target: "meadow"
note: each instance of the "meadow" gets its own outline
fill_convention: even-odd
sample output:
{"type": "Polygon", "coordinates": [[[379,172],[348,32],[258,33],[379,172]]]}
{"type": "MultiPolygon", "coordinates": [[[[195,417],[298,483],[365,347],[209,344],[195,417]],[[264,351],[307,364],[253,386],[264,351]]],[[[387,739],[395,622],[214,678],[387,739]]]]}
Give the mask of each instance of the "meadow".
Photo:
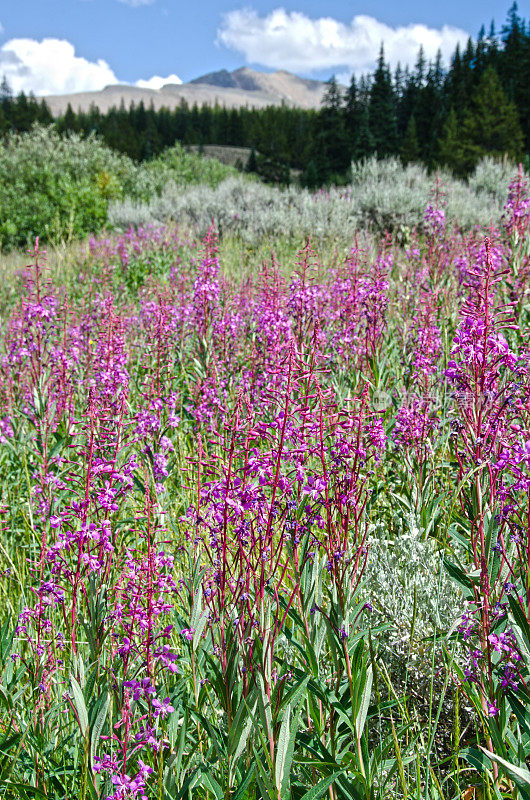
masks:
{"type": "MultiPolygon", "coordinates": [[[[394,226],[362,225],[353,235],[301,237],[294,228],[287,240],[240,235],[196,218],[146,222],[121,233],[94,235],[60,259],[35,242],[21,266],[2,272],[0,464],[0,798],[93,799],[338,800],[530,798],[530,510],[529,257],[530,196],[524,173],[517,170],[505,184],[505,197],[494,223],[458,225],[450,188],[433,181],[420,218],[394,226]]],[[[338,193],[317,203],[351,204],[351,195],[338,193]]]]}

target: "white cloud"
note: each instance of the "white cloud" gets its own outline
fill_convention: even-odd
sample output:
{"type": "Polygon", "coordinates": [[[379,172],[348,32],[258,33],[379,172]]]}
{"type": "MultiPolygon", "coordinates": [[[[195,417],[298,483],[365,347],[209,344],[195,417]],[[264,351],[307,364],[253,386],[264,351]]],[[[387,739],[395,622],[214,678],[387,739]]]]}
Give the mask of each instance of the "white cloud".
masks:
{"type": "Polygon", "coordinates": [[[33,39],[21,38],[8,40],[0,49],[0,77],[5,75],[14,93],[32,91],[35,95],[58,94],[103,89],[106,85],[118,83],[115,73],[105,61],[99,58],[96,63],[75,55],[75,47],[69,41],[52,38],[46,38],[39,42],[33,39]]]}
{"type": "Polygon", "coordinates": [[[135,85],[140,88],[152,89],[156,90],[160,89],[167,84],[182,84],[182,81],[176,74],[172,74],[166,77],[154,76],[147,80],[143,79],[138,80],[135,85]]]}
{"type": "Polygon", "coordinates": [[[217,36],[217,42],[243,54],[249,63],[260,64],[267,67],[308,73],[317,70],[340,68],[358,73],[373,69],[381,46],[384,42],[386,60],[394,67],[398,61],[403,65],[415,62],[420,45],[423,45],[426,57],[433,58],[439,48],[447,63],[457,44],[467,42],[468,34],[463,30],[447,25],[437,29],[414,23],[393,28],[367,15],[356,15],[348,25],[329,17],[312,19],[301,12],[287,12],[281,7],[261,18],[256,11],[248,8],[229,12],[225,15],[217,36]]]}
{"type": "MultiPolygon", "coordinates": [[[[66,94],[87,91],[98,91],[109,85],[127,82],[120,81],[106,61],[99,59],[95,62],[76,56],[74,47],[69,41],[49,38],[38,41],[31,39],[12,39],[0,47],[0,82],[4,74],[15,95],[21,91],[38,95],[66,94]]],[[[158,89],[167,84],[181,84],[181,80],[177,75],[172,74],[167,77],[154,76],[147,80],[138,80],[135,85],[141,88],[158,89]]]]}

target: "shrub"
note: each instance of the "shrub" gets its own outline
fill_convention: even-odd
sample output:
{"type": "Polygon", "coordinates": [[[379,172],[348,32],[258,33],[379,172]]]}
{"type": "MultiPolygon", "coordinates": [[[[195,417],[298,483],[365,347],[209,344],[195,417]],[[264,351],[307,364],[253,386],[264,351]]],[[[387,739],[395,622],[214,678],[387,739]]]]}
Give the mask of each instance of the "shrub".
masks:
{"type": "Polygon", "coordinates": [[[62,138],[52,127],[35,126],[30,132],[10,135],[0,145],[0,246],[5,247],[23,245],[38,235],[46,239],[80,237],[91,231],[100,229],[106,224],[108,201],[132,190],[134,183],[134,165],[128,158],[112,151],[93,136],[84,139],[76,133],[62,138]]]}
{"type": "MultiPolygon", "coordinates": [[[[214,219],[222,233],[235,233],[245,241],[256,244],[263,236],[283,236],[299,238],[310,234],[316,239],[350,241],[358,228],[377,231],[423,228],[425,208],[430,202],[435,179],[424,167],[414,164],[403,167],[400,161],[391,158],[381,162],[373,158],[352,166],[352,180],[348,187],[321,190],[316,193],[291,187],[284,189],[252,183],[239,176],[224,181],[217,186],[191,186],[184,192],[171,181],[162,186],[159,194],[146,202],[145,194],[111,202],[108,222],[119,229],[171,220],[192,223],[203,236],[214,219]]],[[[477,225],[488,227],[490,223],[499,224],[504,203],[507,165],[497,164],[491,160],[482,161],[468,183],[456,179],[446,172],[439,175],[446,197],[445,217],[467,231],[477,225]]]]}
{"type": "Polygon", "coordinates": [[[0,145],[0,247],[24,246],[38,235],[45,240],[76,238],[101,230],[107,223],[108,202],[126,197],[146,201],[160,194],[168,183],[183,185],[202,183],[213,188],[229,176],[237,174],[234,169],[214,160],[188,153],[178,144],[152,161],[139,166],[128,157],[115,152],[93,135],[85,138],[76,133],[60,136],[53,127],[36,126],[30,132],[8,136],[0,145]]]}

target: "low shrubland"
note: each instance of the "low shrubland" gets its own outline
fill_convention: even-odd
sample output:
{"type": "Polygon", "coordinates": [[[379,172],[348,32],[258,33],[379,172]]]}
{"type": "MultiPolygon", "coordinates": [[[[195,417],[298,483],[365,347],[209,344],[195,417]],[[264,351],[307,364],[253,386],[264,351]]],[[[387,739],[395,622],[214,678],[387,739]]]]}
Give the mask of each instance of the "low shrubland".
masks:
{"type": "MultiPolygon", "coordinates": [[[[530,790],[530,667],[529,478],[530,452],[529,257],[530,199],[522,172],[512,181],[499,227],[465,229],[448,223],[451,184],[434,194],[421,216],[390,235],[354,234],[345,253],[328,247],[325,259],[301,236],[297,257],[260,254],[252,272],[222,272],[214,227],[201,241],[188,219],[185,227],[139,227],[117,235],[90,238],[68,270],[54,270],[36,244],[13,292],[2,286],[0,461],[0,796],[7,798],[98,799],[335,800],[528,798],[530,790]]],[[[498,167],[484,163],[475,180],[499,205],[498,167]]],[[[378,186],[396,166],[367,163],[364,176],[378,186]]]]}
{"type": "Polygon", "coordinates": [[[37,235],[50,244],[76,240],[104,228],[122,230],[133,227],[174,222],[190,227],[196,235],[203,236],[214,221],[221,237],[230,235],[249,245],[258,246],[267,238],[295,241],[309,234],[324,247],[327,241],[347,243],[358,229],[396,232],[404,243],[413,228],[423,229],[423,213],[433,191],[447,192],[446,215],[449,224],[456,223],[464,230],[500,223],[511,164],[482,160],[468,181],[455,180],[449,173],[430,174],[420,165],[403,166],[397,159],[378,161],[374,158],[352,165],[350,184],[313,193],[293,186],[285,189],[259,183],[253,176],[244,175],[215,160],[185,151],[179,143],[152,160],[139,164],[105,146],[95,135],[84,138],[76,133],[61,137],[52,127],[37,126],[29,133],[7,136],[0,146],[0,246],[4,251],[28,243],[37,235]]]}
{"type": "Polygon", "coordinates": [[[108,224],[109,200],[126,197],[145,202],[162,192],[168,182],[180,186],[200,183],[213,188],[229,176],[237,174],[232,168],[187,152],[178,144],[151,161],[139,165],[127,157],[112,150],[94,135],[84,138],[77,134],[60,136],[53,127],[36,126],[30,133],[8,135],[0,144],[0,248],[6,249],[25,244],[37,235],[47,241],[55,242],[81,238],[92,232],[100,230],[108,224]]]}
{"type": "Polygon", "coordinates": [[[109,211],[110,225],[121,230],[148,224],[161,224],[169,220],[195,225],[199,235],[204,235],[213,220],[223,235],[232,234],[251,244],[256,244],[266,237],[284,236],[295,240],[310,234],[323,244],[326,240],[349,241],[359,229],[397,232],[405,242],[412,228],[423,229],[425,208],[437,186],[448,197],[445,207],[447,221],[469,231],[475,226],[499,225],[506,196],[506,178],[511,166],[489,160],[482,161],[467,183],[456,179],[449,174],[432,175],[419,165],[404,166],[396,159],[381,161],[369,159],[352,167],[352,177],[349,186],[312,192],[294,187],[283,189],[251,183],[240,177],[228,179],[214,188],[199,186],[183,190],[170,181],[157,196],[146,202],[138,202],[130,198],[112,202],[109,211]]]}

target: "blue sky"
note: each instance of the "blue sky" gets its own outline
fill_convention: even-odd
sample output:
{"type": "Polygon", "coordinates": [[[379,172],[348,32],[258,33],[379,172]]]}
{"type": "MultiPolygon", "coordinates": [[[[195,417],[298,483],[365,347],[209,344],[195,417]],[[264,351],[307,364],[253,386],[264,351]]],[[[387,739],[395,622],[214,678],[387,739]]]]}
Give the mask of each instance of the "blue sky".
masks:
{"type": "MultiPolygon", "coordinates": [[[[5,73],[15,90],[25,89],[40,94],[102,88],[107,83],[146,81],[155,88],[167,79],[187,81],[209,71],[246,65],[268,70],[285,68],[306,76],[327,79],[333,72],[344,78],[353,71],[359,73],[372,67],[381,39],[391,62],[413,62],[420,42],[430,55],[439,47],[448,56],[457,41],[464,41],[469,34],[475,37],[481,24],[494,18],[498,28],[503,24],[510,3],[493,0],[447,0],[435,3],[406,0],[398,3],[387,0],[354,1],[340,0],[316,0],[273,2],[266,0],[195,0],[8,0],[0,5],[0,76],[5,73]]],[[[518,4],[522,17],[530,14],[530,0],[518,4]]]]}

